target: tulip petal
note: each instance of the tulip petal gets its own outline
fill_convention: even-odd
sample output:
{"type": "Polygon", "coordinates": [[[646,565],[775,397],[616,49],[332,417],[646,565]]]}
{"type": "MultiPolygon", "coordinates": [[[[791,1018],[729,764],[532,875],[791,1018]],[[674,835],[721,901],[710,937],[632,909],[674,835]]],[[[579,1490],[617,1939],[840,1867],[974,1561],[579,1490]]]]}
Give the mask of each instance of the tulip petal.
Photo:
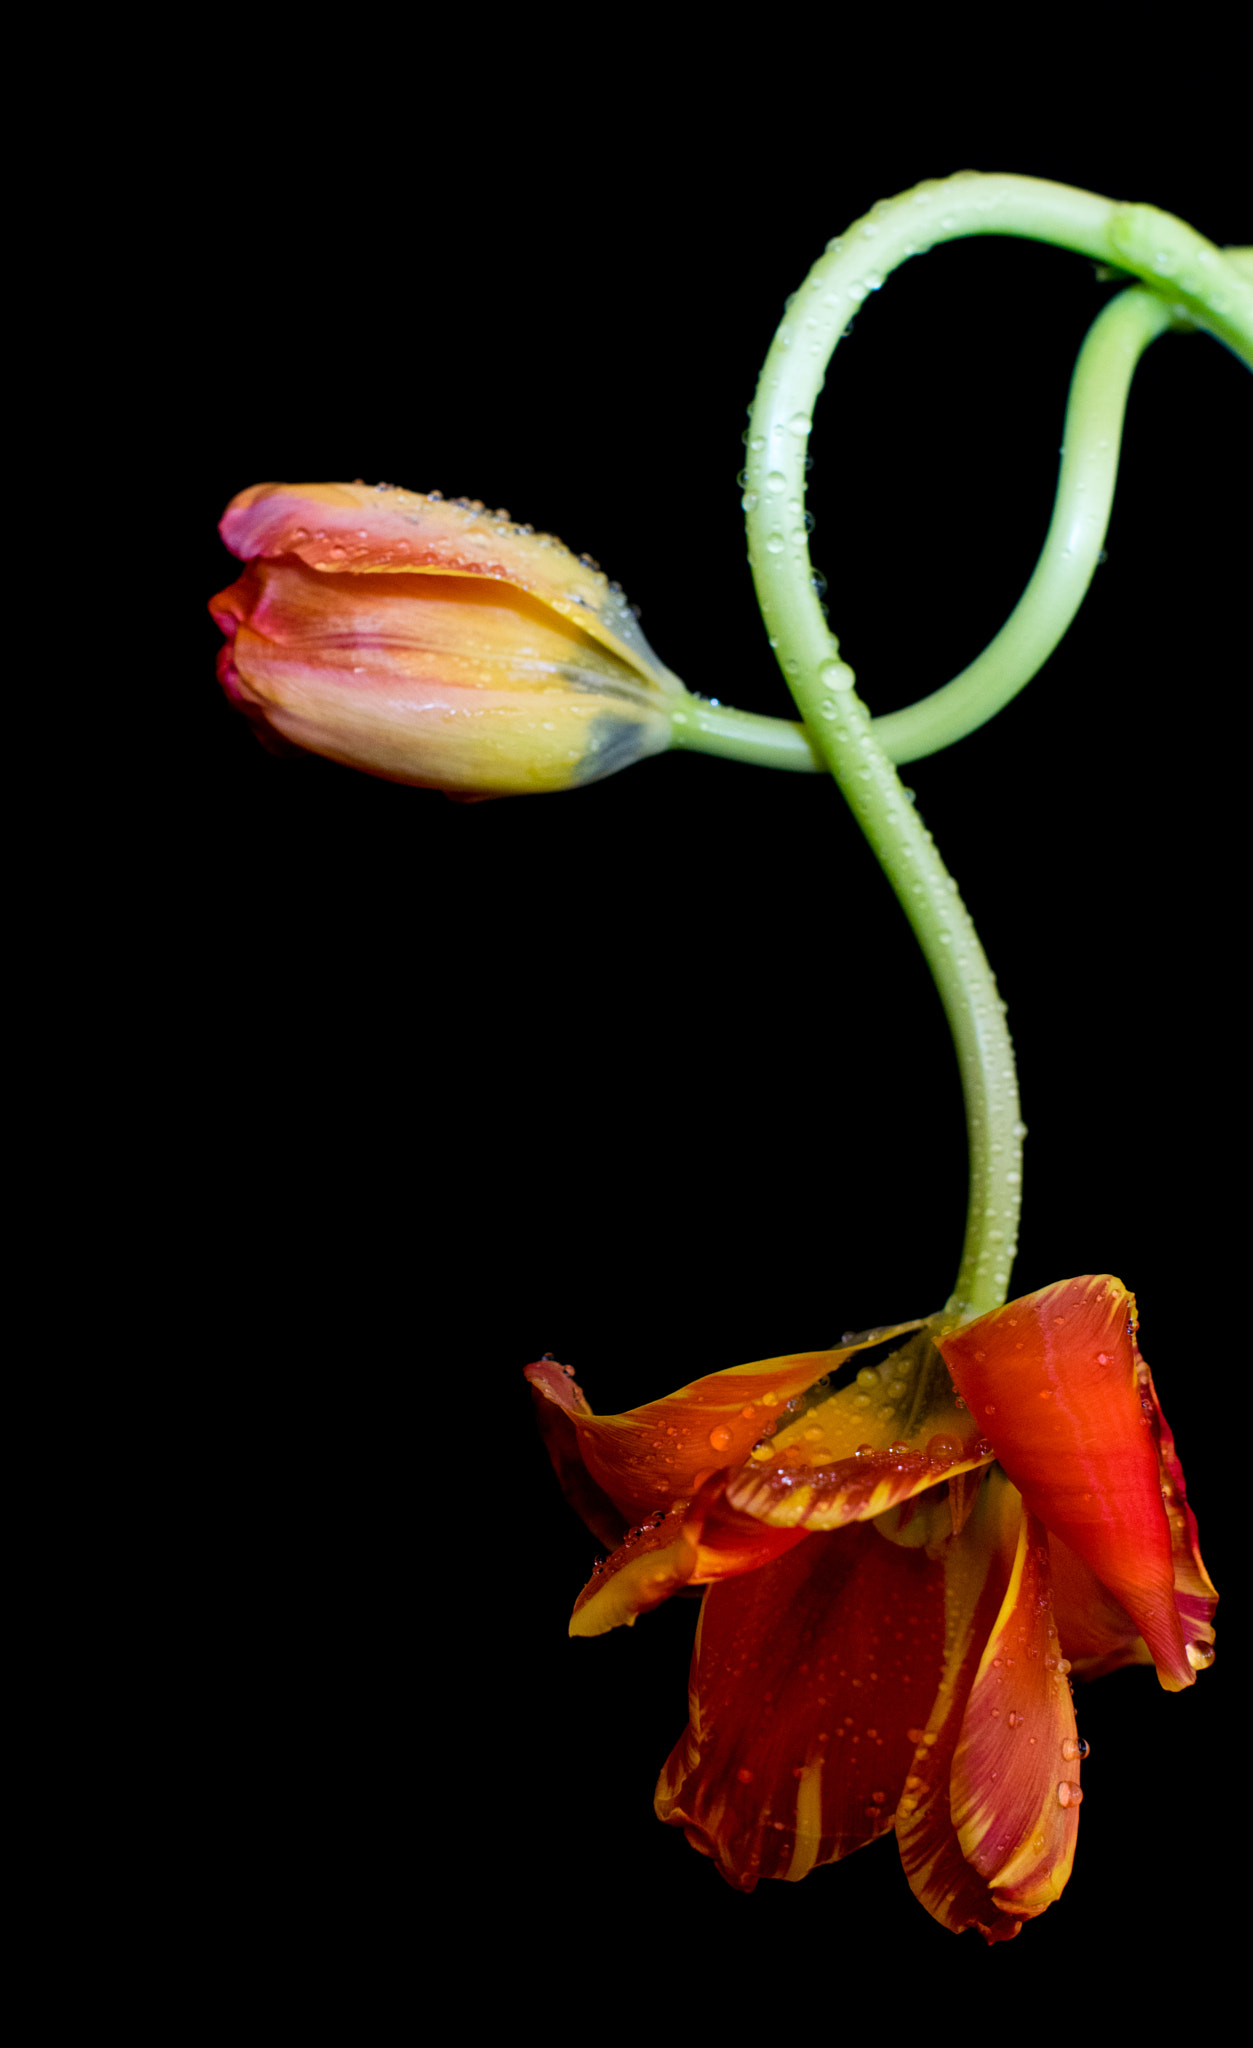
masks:
{"type": "Polygon", "coordinates": [[[705,1597],[692,1664],[689,1727],[662,1771],[655,1802],[660,1819],[683,1827],[692,1845],[715,1859],[722,1875],[738,1889],[751,1890],[760,1878],[800,1879],[817,1865],[836,1860],[888,1830],[912,1754],[911,1722],[925,1714],[941,1670],[944,1631],[943,1568],[922,1550],[900,1550],[867,1526],[809,1537],[786,1555],[750,1574],[712,1587],[705,1597]]]}
{"type": "Polygon", "coordinates": [[[1089,1566],[1058,1538],[1050,1533],[1048,1539],[1055,1614],[1059,1640],[1076,1676],[1088,1680],[1134,1664],[1152,1664],[1153,1659],[1133,1620],[1096,1577],[1089,1566]]]}
{"type": "Polygon", "coordinates": [[[492,794],[563,788],[598,779],[669,744],[669,701],[641,669],[517,584],[434,573],[319,573],[293,557],[253,562],[235,584],[212,599],[209,608],[229,643],[219,658],[219,676],[229,696],[257,727],[277,734],[290,745],[402,783],[492,794]]]}
{"type": "Polygon", "coordinates": [[[685,1526],[684,1508],[679,1508],[630,1532],[626,1540],[599,1569],[577,1599],[569,1627],[570,1636],[595,1636],[621,1625],[633,1626],[637,1615],[661,1603],[689,1581],[696,1563],[697,1550],[685,1526]]]}
{"type": "Polygon", "coordinates": [[[496,579],[528,592],[634,669],[653,691],[678,696],[683,688],[650,649],[624,596],[587,558],[577,558],[553,536],[536,534],[477,503],[380,486],[370,487],[359,481],[351,484],[262,484],[239,493],[228,506],[219,527],[224,542],[241,560],[293,556],[320,573],[363,575],[429,574],[496,579]]]}
{"type": "Polygon", "coordinates": [[[994,1453],[961,1403],[927,1326],[878,1366],[865,1366],[852,1384],[808,1407],[774,1438],[765,1462],[747,1464],[728,1487],[728,1501],[740,1510],[774,1526],[829,1530],[854,1521],[875,1519],[893,1507],[950,1478],[986,1465],[994,1453]]]}
{"type": "Polygon", "coordinates": [[[542,1395],[563,1405],[573,1416],[579,1452],[597,1485],[630,1521],[641,1521],[678,1498],[692,1498],[712,1471],[740,1466],[760,1439],[766,1443],[789,1402],[858,1352],[918,1326],[915,1322],[869,1332],[840,1348],[779,1357],[705,1375],[671,1395],[618,1415],[577,1414],[561,1386],[569,1384],[559,1367],[549,1375],[528,1366],[526,1375],[542,1395]]]}
{"type": "MultiPolygon", "coordinates": [[[[1110,1276],[1087,1276],[1057,1284],[942,1336],[938,1343],[973,1417],[993,1441],[997,1458],[1034,1514],[1087,1563],[1132,1619],[1151,1650],[1164,1688],[1175,1691],[1195,1682],[1175,1597],[1175,1562],[1153,1426],[1155,1399],[1143,1387],[1133,1338],[1134,1298],[1110,1276]]],[[[1179,1550],[1196,1571],[1202,1569],[1181,1508],[1179,1550]]],[[[1192,1605],[1207,1597],[1199,1581],[1183,1595],[1192,1605]]],[[[1193,1655],[1204,1657],[1204,1638],[1193,1655]]]]}
{"type": "Polygon", "coordinates": [[[563,1368],[548,1357],[524,1369],[531,1386],[537,1425],[563,1494],[591,1532],[612,1553],[626,1534],[626,1519],[590,1475],[579,1453],[574,1416],[591,1414],[580,1388],[573,1381],[573,1368],[563,1368]]]}
{"type": "Polygon", "coordinates": [[[999,1614],[984,1648],[965,1709],[950,1776],[951,1818],[963,1856],[985,1882],[993,1905],[1018,1919],[1035,1917],[1060,1896],[1072,1869],[1081,1792],[1074,1708],[1053,1616],[1048,1544],[1042,1523],[1024,1509],[1009,1581],[999,1614]]]}
{"type": "Polygon", "coordinates": [[[622,1624],[633,1625],[635,1618],[689,1585],[695,1587],[761,1568],[803,1539],[805,1531],[775,1530],[726,1509],[722,1501],[724,1477],[718,1473],[704,1483],[691,1503],[677,1502],[669,1511],[659,1510],[647,1522],[631,1530],[603,1564],[599,1565],[576,1601],[569,1629],[572,1636],[598,1635],[622,1624]]]}
{"type": "Polygon", "coordinates": [[[945,1547],[942,1560],[945,1619],[943,1669],[930,1709],[912,1732],[916,1745],[897,1810],[896,1831],[903,1868],[912,1890],[934,1919],[956,1933],[974,1927],[990,1942],[1014,1938],[1022,1921],[997,1907],[982,1876],[962,1855],[950,1806],[950,1778],[969,1698],[988,1637],[995,1627],[1009,1581],[1022,1512],[1019,1495],[993,1470],[981,1486],[963,1532],[945,1547]]]}
{"type": "Polygon", "coordinates": [[[1149,1369],[1141,1355],[1133,1332],[1132,1339],[1142,1404],[1157,1450],[1161,1493],[1171,1537],[1175,1603],[1178,1610],[1188,1659],[1195,1670],[1206,1668],[1212,1661],[1215,1632],[1211,1621],[1219,1598],[1201,1560],[1196,1519],[1187,1501],[1184,1477],[1172,1434],[1164,1416],[1149,1369]]]}

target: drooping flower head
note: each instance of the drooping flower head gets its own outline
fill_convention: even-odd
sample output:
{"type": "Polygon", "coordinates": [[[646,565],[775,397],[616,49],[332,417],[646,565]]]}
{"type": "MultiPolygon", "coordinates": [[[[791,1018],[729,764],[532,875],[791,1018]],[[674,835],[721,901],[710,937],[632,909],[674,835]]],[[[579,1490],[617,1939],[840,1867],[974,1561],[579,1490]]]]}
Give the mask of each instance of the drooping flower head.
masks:
{"type": "Polygon", "coordinates": [[[689,1726],[660,1775],[656,1809],[742,1890],[769,1876],[795,1880],[892,1830],[914,1893],[942,1924],[1006,1940],[1060,1895],[1073,1863],[1083,1755],[1068,1677],[1152,1660],[1166,1689],[1186,1687],[1212,1658],[1214,1592],[1202,1565],[1175,1449],[1135,1339],[1135,1302],[1119,1282],[1107,1277],[1066,1281],[955,1330],[938,1320],[870,1332],[839,1347],[702,1376],[667,1398],[618,1416],[594,1416],[567,1373],[548,1360],[528,1369],[551,1458],[569,1498],[612,1553],[576,1601],[570,1632],[591,1635],[636,1617],[686,1584],[706,1587],[691,1671],[689,1726]],[[831,1376],[870,1353],[849,1383],[830,1391],[831,1376]]]}

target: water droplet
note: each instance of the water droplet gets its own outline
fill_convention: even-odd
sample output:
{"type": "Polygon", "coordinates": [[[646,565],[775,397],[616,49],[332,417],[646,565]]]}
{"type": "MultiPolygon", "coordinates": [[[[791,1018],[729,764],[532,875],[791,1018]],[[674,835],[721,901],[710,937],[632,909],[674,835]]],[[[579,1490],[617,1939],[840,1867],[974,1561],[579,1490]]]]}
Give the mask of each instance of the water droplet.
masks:
{"type": "Polygon", "coordinates": [[[781,472],[773,471],[766,476],[765,486],[768,493],[774,496],[781,495],[786,488],[786,478],[781,472]]]}
{"type": "Polygon", "coordinates": [[[733,1441],[733,1431],[724,1425],[718,1425],[709,1434],[710,1447],[719,1452],[728,1449],[733,1441]]]}
{"type": "Polygon", "coordinates": [[[792,416],[788,423],[789,431],[798,437],[807,436],[811,430],[812,424],[811,416],[802,411],[792,416]]]}
{"type": "Polygon", "coordinates": [[[1067,1781],[1059,1781],[1057,1789],[1058,1803],[1064,1808],[1077,1805],[1082,1802],[1083,1794],[1080,1787],[1067,1781]]]}
{"type": "Polygon", "coordinates": [[[769,536],[766,543],[767,551],[773,555],[777,555],[783,552],[785,544],[782,534],[776,531],[769,536]]]}
{"type": "Polygon", "coordinates": [[[1090,1752],[1090,1744],[1085,1740],[1068,1737],[1062,1742],[1061,1751],[1064,1760],[1071,1761],[1086,1759],[1090,1752]]]}
{"type": "Polygon", "coordinates": [[[738,1782],[742,1784],[749,1784],[753,1782],[754,1774],[751,1770],[745,1767],[740,1767],[736,1774],[738,1782]]]}
{"type": "Polygon", "coordinates": [[[1186,1656],[1191,1667],[1198,1671],[1209,1667],[1214,1662],[1215,1652],[1211,1646],[1201,1642],[1189,1642],[1186,1647],[1186,1656]]]}

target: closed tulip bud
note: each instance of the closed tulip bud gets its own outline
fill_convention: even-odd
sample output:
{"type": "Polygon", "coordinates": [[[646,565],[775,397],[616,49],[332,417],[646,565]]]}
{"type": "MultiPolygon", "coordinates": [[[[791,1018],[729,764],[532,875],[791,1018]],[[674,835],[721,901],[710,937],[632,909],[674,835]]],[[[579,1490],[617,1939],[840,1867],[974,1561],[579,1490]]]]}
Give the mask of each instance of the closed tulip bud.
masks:
{"type": "Polygon", "coordinates": [[[556,790],[596,780],[670,745],[673,716],[688,694],[650,650],[624,597],[588,559],[473,502],[356,484],[256,485],[233,498],[219,526],[226,545],[248,565],[239,580],[211,600],[209,608],[227,638],[217,669],[228,695],[271,744],[284,742],[391,780],[470,797],[556,790]]]}

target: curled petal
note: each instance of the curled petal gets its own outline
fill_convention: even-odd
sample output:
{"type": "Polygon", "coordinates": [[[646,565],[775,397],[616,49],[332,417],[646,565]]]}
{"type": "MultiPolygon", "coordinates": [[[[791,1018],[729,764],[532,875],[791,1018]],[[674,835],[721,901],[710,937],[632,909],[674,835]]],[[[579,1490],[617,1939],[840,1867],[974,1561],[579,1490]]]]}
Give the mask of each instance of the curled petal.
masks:
{"type": "Polygon", "coordinates": [[[1149,1369],[1141,1355],[1133,1331],[1132,1340],[1143,1410],[1156,1446],[1162,1499],[1170,1532],[1174,1578],[1174,1595],[1189,1662],[1195,1670],[1206,1668],[1213,1659],[1214,1628],[1211,1621],[1219,1598],[1200,1557],[1197,1524],[1187,1500],[1184,1477],[1172,1434],[1161,1409],[1149,1369]]]}
{"type": "Polygon", "coordinates": [[[576,1601],[570,1625],[571,1636],[597,1635],[621,1624],[633,1625],[637,1615],[651,1609],[687,1585],[697,1586],[758,1569],[803,1539],[804,1531],[775,1530],[728,1510],[723,1502],[724,1476],[717,1473],[701,1487],[693,1501],[660,1511],[639,1527],[633,1528],[586,1585],[576,1601]]]}
{"type": "Polygon", "coordinates": [[[770,1565],[711,1588],[704,1600],[691,1671],[689,1727],[660,1775],[656,1805],[660,1819],[683,1827],[692,1846],[715,1859],[722,1875],[738,1889],[751,1890],[763,1876],[795,1880],[889,1831],[911,1756],[910,1723],[923,1716],[937,1685],[944,1649],[943,1569],[922,1550],[899,1549],[867,1526],[809,1537],[770,1565]]]}
{"type": "Polygon", "coordinates": [[[590,1475],[579,1453],[574,1417],[592,1414],[570,1371],[547,1358],[524,1369],[530,1383],[538,1428],[563,1494],[591,1532],[612,1553],[626,1534],[626,1519],[590,1475]]]}
{"type": "Polygon", "coordinates": [[[865,1366],[852,1384],[806,1408],[735,1476],[727,1489],[730,1504],[772,1526],[830,1530],[853,1521],[873,1519],[924,1491],[987,1465],[994,1454],[964,1406],[957,1401],[949,1373],[928,1328],[922,1328],[879,1366],[865,1366]]]}
{"type": "MultiPolygon", "coordinates": [[[[1118,1280],[1105,1276],[1070,1279],[941,1336],[939,1345],[972,1415],[994,1444],[996,1456],[1032,1511],[1086,1563],[1132,1619],[1152,1652],[1162,1685],[1174,1691],[1194,1682],[1195,1665],[1188,1657],[1175,1598],[1175,1562],[1153,1426],[1153,1402],[1143,1390],[1133,1337],[1135,1301],[1118,1280]]],[[[1191,1557],[1185,1523],[1180,1544],[1191,1557]]]]}
{"type": "Polygon", "coordinates": [[[595,1483],[630,1521],[640,1521],[677,1499],[690,1499],[714,1471],[741,1466],[759,1440],[767,1442],[786,1414],[786,1404],[858,1352],[919,1325],[914,1323],[873,1331],[840,1348],[779,1357],[702,1376],[671,1395],[622,1414],[594,1416],[577,1410],[561,1384],[570,1385],[560,1366],[543,1375],[535,1365],[525,1369],[532,1384],[546,1398],[564,1406],[573,1419],[578,1450],[595,1483]]]}
{"type": "Polygon", "coordinates": [[[510,584],[574,625],[653,686],[674,693],[681,687],[649,647],[626,601],[594,564],[575,556],[553,536],[532,533],[478,504],[357,482],[349,484],[262,484],[239,493],[227,508],[218,528],[227,547],[244,561],[291,557],[322,575],[474,577],[510,584]]]}
{"type": "Polygon", "coordinates": [[[571,1636],[595,1636],[621,1625],[633,1626],[637,1615],[662,1603],[691,1579],[698,1553],[684,1525],[684,1510],[676,1510],[629,1533],[624,1542],[585,1586],[574,1607],[569,1630],[571,1636]]]}
{"type": "Polygon", "coordinates": [[[1008,1586],[971,1687],[953,1760],[950,1783],[951,1817],[964,1858],[986,1883],[993,1906],[1017,1919],[1035,1917],[1061,1895],[1073,1862],[1080,1799],[1079,1754],[1072,1697],[1064,1670],[1052,1607],[1048,1545],[1042,1523],[1024,1509],[1008,1586]]]}

